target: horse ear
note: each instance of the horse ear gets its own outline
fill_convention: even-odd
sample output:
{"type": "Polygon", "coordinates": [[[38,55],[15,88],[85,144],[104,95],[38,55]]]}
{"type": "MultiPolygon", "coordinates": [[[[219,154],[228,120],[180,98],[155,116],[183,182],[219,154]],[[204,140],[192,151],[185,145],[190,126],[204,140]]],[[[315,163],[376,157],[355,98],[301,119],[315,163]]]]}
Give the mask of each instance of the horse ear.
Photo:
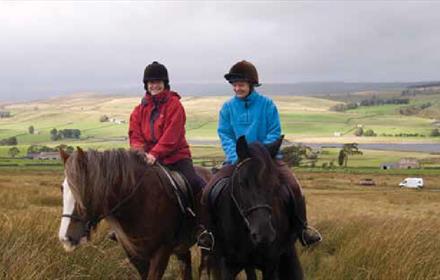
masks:
{"type": "Polygon", "coordinates": [[[78,160],[84,160],[86,159],[86,155],[84,151],[78,146],[77,145],[78,160]]]}
{"type": "Polygon", "coordinates": [[[269,152],[271,156],[271,157],[275,157],[278,153],[279,151],[284,138],[284,135],[281,135],[280,138],[269,144],[266,144],[265,146],[269,152]]]}
{"type": "Polygon", "coordinates": [[[238,138],[236,146],[236,152],[240,161],[246,158],[250,157],[248,146],[245,136],[243,135],[238,138]]]}
{"type": "Polygon", "coordinates": [[[61,148],[59,148],[59,150],[60,156],[63,161],[64,165],[65,164],[70,155],[67,153],[61,148]]]}

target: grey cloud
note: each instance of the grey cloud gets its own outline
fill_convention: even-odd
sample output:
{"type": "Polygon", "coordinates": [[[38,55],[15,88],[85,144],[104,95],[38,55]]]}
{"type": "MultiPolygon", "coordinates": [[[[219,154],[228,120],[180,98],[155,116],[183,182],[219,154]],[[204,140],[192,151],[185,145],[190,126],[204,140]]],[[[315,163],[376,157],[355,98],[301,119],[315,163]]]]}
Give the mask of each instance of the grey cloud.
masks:
{"type": "Polygon", "coordinates": [[[143,68],[153,60],[159,60],[168,66],[172,80],[176,82],[223,82],[222,76],[234,62],[240,59],[249,59],[257,65],[263,82],[333,81],[399,81],[438,80],[439,48],[440,42],[440,2],[355,2],[163,2],[0,2],[0,32],[1,36],[0,53],[0,100],[9,99],[24,91],[31,95],[51,94],[80,90],[106,89],[139,85],[143,68]]]}

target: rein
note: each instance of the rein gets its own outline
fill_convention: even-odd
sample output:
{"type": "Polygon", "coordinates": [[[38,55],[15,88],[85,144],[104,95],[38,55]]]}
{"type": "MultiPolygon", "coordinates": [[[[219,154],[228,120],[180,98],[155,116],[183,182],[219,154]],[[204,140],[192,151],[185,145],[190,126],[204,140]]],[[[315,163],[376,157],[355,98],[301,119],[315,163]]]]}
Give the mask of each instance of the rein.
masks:
{"type": "Polygon", "coordinates": [[[233,173],[232,178],[231,186],[230,195],[237,209],[245,223],[248,229],[250,229],[250,223],[248,219],[248,216],[254,211],[260,209],[265,209],[270,212],[272,211],[272,207],[270,205],[266,204],[258,204],[256,205],[243,210],[237,199],[234,194],[234,179],[238,177],[238,187],[241,187],[240,182],[240,176],[239,169],[252,159],[250,158],[246,158],[246,159],[238,163],[233,173]]]}

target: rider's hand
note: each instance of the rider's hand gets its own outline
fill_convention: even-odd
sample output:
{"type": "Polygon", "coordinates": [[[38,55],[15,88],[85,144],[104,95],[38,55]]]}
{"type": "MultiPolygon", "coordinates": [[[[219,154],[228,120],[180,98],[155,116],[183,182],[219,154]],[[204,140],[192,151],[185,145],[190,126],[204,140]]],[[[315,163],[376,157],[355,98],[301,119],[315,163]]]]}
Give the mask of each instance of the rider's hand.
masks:
{"type": "Polygon", "coordinates": [[[146,161],[148,165],[152,165],[155,164],[156,160],[156,157],[151,154],[147,153],[145,153],[146,159],[146,161]]]}

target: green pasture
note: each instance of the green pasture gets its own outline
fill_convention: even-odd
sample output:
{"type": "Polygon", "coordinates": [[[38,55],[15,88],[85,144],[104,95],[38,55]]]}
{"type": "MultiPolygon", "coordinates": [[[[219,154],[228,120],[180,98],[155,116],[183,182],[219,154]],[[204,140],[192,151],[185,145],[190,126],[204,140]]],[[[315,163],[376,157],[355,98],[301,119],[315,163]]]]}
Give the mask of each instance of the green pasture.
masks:
{"type": "MultiPolygon", "coordinates": [[[[61,142],[78,142],[68,139],[56,142],[50,141],[50,130],[54,128],[59,129],[76,128],[81,130],[81,139],[82,145],[101,146],[97,143],[102,142],[102,146],[108,147],[110,142],[115,141],[119,142],[127,136],[128,124],[118,124],[110,122],[100,122],[99,118],[103,115],[128,122],[131,111],[139,103],[140,97],[116,97],[88,95],[74,95],[70,97],[27,103],[20,103],[6,106],[5,110],[11,111],[13,117],[0,119],[0,139],[16,136],[20,145],[42,144],[47,145],[57,145],[61,142]],[[35,134],[30,135],[27,128],[31,125],[35,126],[35,134]]],[[[289,140],[304,139],[315,142],[339,141],[352,141],[354,130],[359,124],[365,129],[372,129],[378,134],[419,133],[427,137],[363,137],[355,138],[359,142],[381,142],[416,141],[440,142],[440,138],[429,137],[430,131],[435,128],[433,119],[420,116],[403,116],[398,113],[399,105],[390,105],[362,107],[344,112],[333,112],[328,109],[340,101],[309,97],[273,97],[279,109],[283,132],[289,140]],[[343,133],[341,137],[334,137],[335,132],[343,133]]],[[[207,139],[217,139],[217,125],[218,111],[227,97],[187,97],[182,99],[187,115],[187,138],[200,140],[207,139]]],[[[435,110],[440,103],[440,97],[423,97],[411,99],[411,104],[419,104],[430,102],[434,105],[429,110],[435,110]]]]}

